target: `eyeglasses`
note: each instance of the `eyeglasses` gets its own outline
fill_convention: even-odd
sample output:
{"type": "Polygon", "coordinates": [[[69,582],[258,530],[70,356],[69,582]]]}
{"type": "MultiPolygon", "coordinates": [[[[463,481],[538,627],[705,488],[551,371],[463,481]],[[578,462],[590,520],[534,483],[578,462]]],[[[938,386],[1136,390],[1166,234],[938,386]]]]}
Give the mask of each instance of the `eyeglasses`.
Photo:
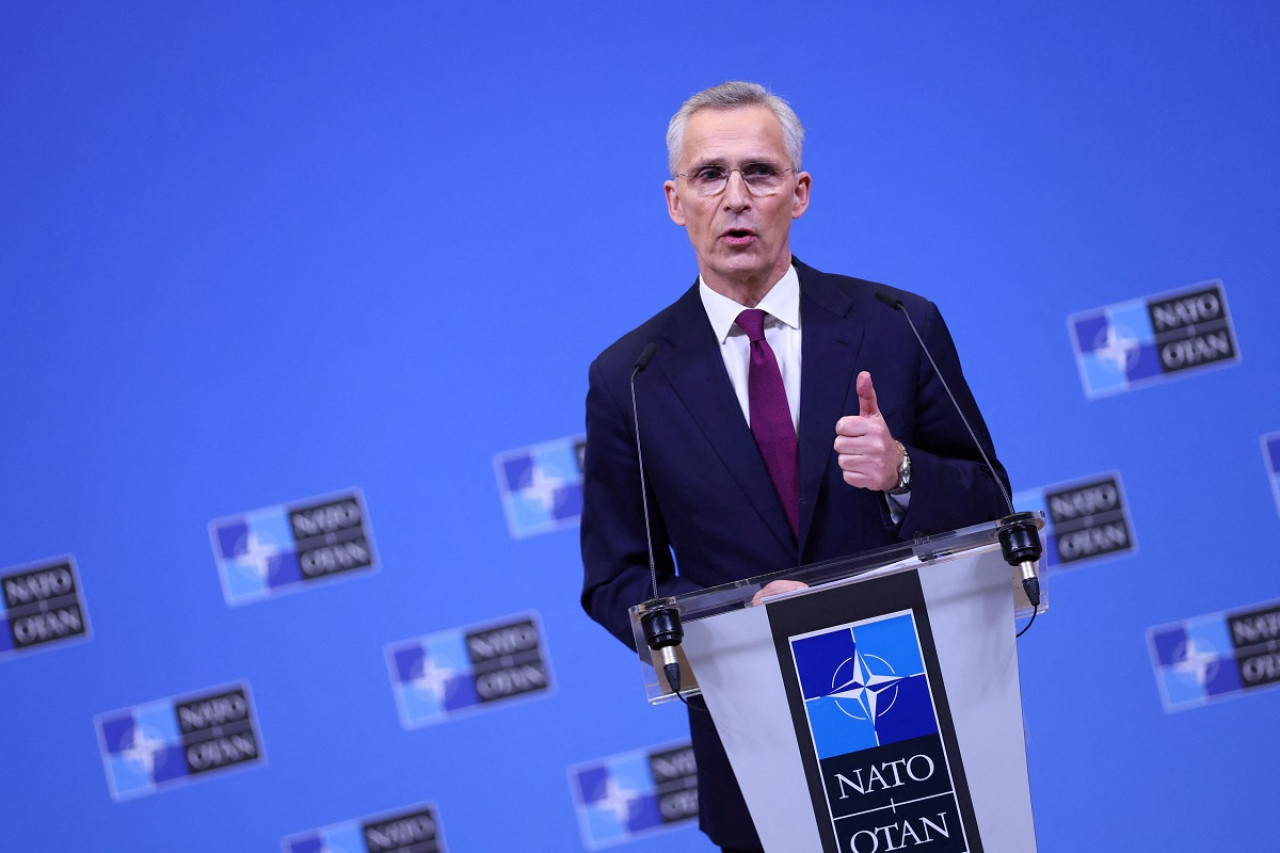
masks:
{"type": "Polygon", "coordinates": [[[756,196],[767,196],[777,193],[783,186],[786,181],[785,174],[796,170],[792,168],[782,169],[768,162],[747,163],[739,168],[729,168],[723,165],[711,164],[702,166],[692,173],[678,173],[675,177],[683,177],[701,196],[711,196],[718,195],[726,189],[730,175],[734,172],[738,172],[750,193],[756,196]]]}

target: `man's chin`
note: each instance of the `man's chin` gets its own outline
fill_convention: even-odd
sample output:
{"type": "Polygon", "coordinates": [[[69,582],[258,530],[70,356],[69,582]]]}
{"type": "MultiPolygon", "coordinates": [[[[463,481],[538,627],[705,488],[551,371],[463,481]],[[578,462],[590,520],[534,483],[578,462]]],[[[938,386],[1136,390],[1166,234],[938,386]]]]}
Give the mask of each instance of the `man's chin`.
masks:
{"type": "Polygon", "coordinates": [[[715,274],[725,279],[743,283],[755,283],[775,276],[775,268],[779,265],[777,259],[764,257],[757,251],[744,251],[719,255],[707,267],[715,274]]]}

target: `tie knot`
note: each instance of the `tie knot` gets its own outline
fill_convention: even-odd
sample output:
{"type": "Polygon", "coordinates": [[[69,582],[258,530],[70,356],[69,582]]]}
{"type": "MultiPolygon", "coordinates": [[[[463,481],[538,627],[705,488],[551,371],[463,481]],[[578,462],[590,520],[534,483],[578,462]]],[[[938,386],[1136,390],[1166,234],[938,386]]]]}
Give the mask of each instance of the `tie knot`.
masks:
{"type": "Polygon", "coordinates": [[[736,323],[748,336],[753,343],[764,339],[764,333],[763,328],[766,315],[762,309],[744,309],[736,319],[736,323]]]}

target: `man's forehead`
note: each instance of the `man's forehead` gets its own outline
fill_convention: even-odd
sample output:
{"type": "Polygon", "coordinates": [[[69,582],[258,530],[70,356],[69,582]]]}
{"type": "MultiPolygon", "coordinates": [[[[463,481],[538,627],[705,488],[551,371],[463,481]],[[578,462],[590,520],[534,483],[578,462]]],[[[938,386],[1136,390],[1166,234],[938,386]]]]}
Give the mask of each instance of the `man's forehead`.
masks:
{"type": "Polygon", "coordinates": [[[682,143],[682,159],[699,161],[720,160],[730,157],[737,159],[770,159],[786,156],[782,126],[773,112],[763,105],[748,105],[734,108],[703,108],[692,114],[685,126],[682,143]]]}

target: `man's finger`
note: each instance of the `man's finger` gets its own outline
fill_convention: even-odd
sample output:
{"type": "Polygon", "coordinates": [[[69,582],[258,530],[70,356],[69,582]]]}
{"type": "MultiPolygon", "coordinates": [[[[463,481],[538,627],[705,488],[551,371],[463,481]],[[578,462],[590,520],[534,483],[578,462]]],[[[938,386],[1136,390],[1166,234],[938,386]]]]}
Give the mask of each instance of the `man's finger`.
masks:
{"type": "Polygon", "coordinates": [[[860,416],[844,416],[836,423],[836,435],[846,437],[855,437],[865,435],[867,431],[866,423],[860,416]]]}
{"type": "Polygon", "coordinates": [[[774,580],[763,587],[753,596],[752,605],[759,605],[766,597],[808,588],[808,585],[802,582],[790,580],[774,580]]]}
{"type": "Polygon", "coordinates": [[[879,416],[879,410],[876,395],[870,373],[866,371],[861,371],[858,376],[856,382],[856,388],[859,399],[860,409],[859,415],[863,417],[879,416]]]}

